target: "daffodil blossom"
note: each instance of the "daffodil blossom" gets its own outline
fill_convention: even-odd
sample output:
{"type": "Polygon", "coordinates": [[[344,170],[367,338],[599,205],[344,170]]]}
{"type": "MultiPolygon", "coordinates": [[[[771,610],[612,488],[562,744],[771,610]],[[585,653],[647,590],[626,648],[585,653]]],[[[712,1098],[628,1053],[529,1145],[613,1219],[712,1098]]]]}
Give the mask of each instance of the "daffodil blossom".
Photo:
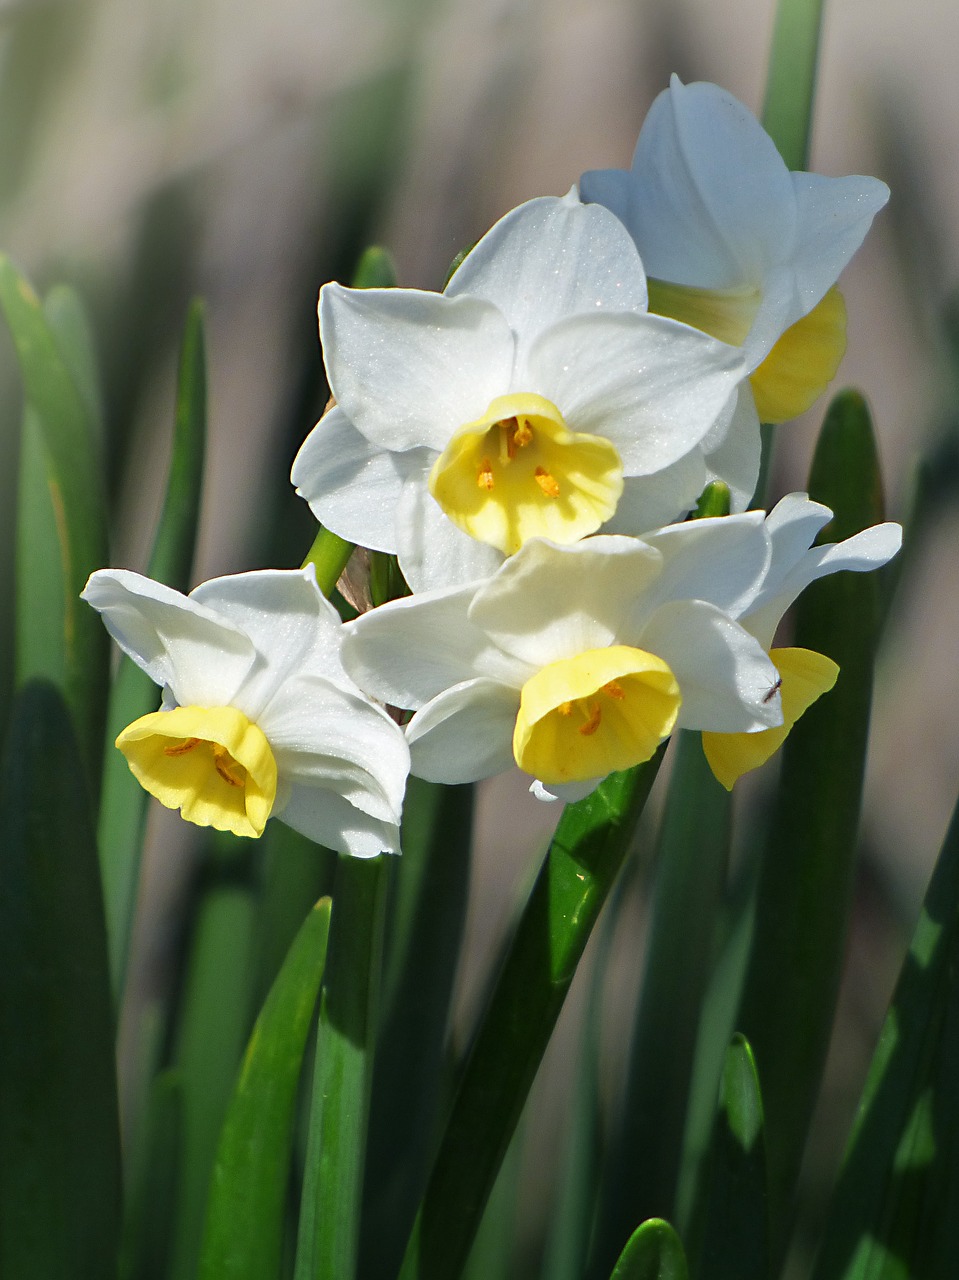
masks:
{"type": "Polygon", "coordinates": [[[533,791],[541,798],[575,799],[590,792],[606,774],[647,760],[676,726],[721,732],[755,733],[782,723],[777,673],[762,644],[732,619],[754,598],[769,565],[770,550],[762,512],[685,523],[647,540],[602,534],[568,547],[533,539],[486,581],[430,591],[388,604],[348,624],[343,663],[359,685],[382,699],[416,711],[407,728],[414,772],[430,780],[453,783],[487,777],[516,764],[535,778],[533,791]]]}
{"type": "Polygon", "coordinates": [[[402,732],[384,711],[363,696],[343,670],[339,654],[342,627],[337,613],[319,591],[312,566],[300,571],[265,570],[210,580],[186,595],[125,569],[97,571],[89,579],[82,597],[98,611],[115,642],[163,689],[162,708],[125,728],[116,741],[136,778],[152,795],[190,821],[247,836],[260,836],[271,813],[321,845],[361,857],[399,850],[399,823],[410,755],[402,732]]]}
{"type": "Polygon", "coordinates": [[[646,278],[635,246],[617,218],[599,206],[583,206],[572,192],[566,197],[536,199],[506,215],[469,253],[441,295],[413,290],[351,290],[332,283],[320,290],[320,331],[329,383],[336,402],[303,444],[293,466],[292,481],[322,523],[346,539],[376,550],[395,552],[413,590],[463,583],[487,575],[532,536],[567,544],[598,531],[637,534],[688,512],[709,478],[701,448],[707,435],[717,449],[724,442],[744,367],[741,353],[687,325],[647,314],[646,278]]]}
{"type": "Polygon", "coordinates": [[[763,764],[780,748],[793,724],[817,698],[832,688],[840,672],[837,664],[823,654],[801,648],[771,648],[781,617],[802,591],[815,579],[843,570],[866,572],[884,565],[897,553],[901,544],[901,527],[891,521],[867,529],[838,544],[811,546],[816,536],[832,518],[832,511],[799,492],[784,497],[765,519],[770,543],[770,561],[755,595],[744,602],[737,614],[740,624],[760,641],[778,670],[784,722],[780,726],[754,735],[703,733],[704,750],[714,774],[729,790],[741,775],[763,764]]]}
{"type": "Polygon", "coordinates": [[[650,310],[678,318],[745,349],[751,392],[740,392],[740,414],[747,420],[753,396],[761,420],[781,422],[807,409],[833,377],[845,349],[845,306],[834,283],[862,242],[875,215],[888,200],[889,189],[877,179],[855,176],[835,178],[788,170],[771,139],[747,108],[715,84],[684,84],[674,75],[667,90],[656,97],[641,131],[630,171],[606,170],[584,173],[578,186],[582,197],[615,211],[632,234],[649,276],[650,310]]]}

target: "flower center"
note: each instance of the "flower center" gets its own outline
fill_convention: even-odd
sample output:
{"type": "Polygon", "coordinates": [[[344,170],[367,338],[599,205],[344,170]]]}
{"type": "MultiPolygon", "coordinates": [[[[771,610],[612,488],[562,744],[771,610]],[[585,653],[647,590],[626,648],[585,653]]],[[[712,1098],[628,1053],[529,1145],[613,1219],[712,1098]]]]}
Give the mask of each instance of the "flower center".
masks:
{"type": "Polygon", "coordinates": [[[513,753],[519,767],[548,785],[587,780],[631,767],[650,758],[661,741],[672,731],[681,703],[680,689],[669,667],[659,658],[642,650],[625,646],[612,646],[548,664],[524,684],[513,737],[513,753]]]}
{"type": "Polygon", "coordinates": [[[187,821],[244,836],[261,836],[275,801],[278,771],[272,750],[263,732],[236,708],[187,706],[151,713],[133,722],[117,737],[116,744],[126,757],[130,769],[142,786],[168,808],[178,809],[187,821]]]}
{"type": "Polygon", "coordinates": [[[753,733],[729,733],[703,732],[702,737],[704,753],[715,776],[729,791],[740,776],[764,764],[782,745],[792,727],[813,702],[834,686],[840,669],[833,660],[815,651],[798,648],[771,649],[769,655],[780,675],[779,685],[772,688],[766,698],[780,692],[783,717],[783,725],[753,733]]]}
{"type": "MultiPolygon", "coordinates": [[[[771,423],[785,422],[808,410],[835,375],[846,348],[846,308],[841,292],[834,286],[809,313],[786,330],[749,378],[761,422],[771,423]]],[[[758,289],[709,290],[651,279],[648,283],[650,311],[685,323],[737,347],[744,343],[759,307],[762,295],[758,289]]]]}
{"type": "Polygon", "coordinates": [[[569,431],[558,408],[545,398],[530,393],[495,398],[482,418],[458,430],[431,469],[429,490],[453,523],[473,537],[511,556],[530,538],[541,535],[561,544],[573,543],[594,532],[613,515],[623,489],[622,463],[616,449],[604,438],[569,431]]]}

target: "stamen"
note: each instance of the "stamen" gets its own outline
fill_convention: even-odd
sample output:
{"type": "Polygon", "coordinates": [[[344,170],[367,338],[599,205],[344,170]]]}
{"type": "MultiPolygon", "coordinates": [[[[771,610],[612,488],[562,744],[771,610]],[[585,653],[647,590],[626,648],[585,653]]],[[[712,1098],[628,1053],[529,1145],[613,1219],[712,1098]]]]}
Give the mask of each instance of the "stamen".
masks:
{"type": "Polygon", "coordinates": [[[513,436],[514,445],[518,447],[524,447],[530,443],[533,439],[533,431],[528,419],[514,419],[516,426],[513,436]]]}
{"type": "Polygon", "coordinates": [[[191,737],[176,745],[170,746],[163,748],[164,754],[171,757],[184,755],[193,750],[199,744],[200,739],[195,737],[191,737]]]}
{"type": "Polygon", "coordinates": [[[579,733],[584,736],[590,736],[594,734],[599,727],[602,717],[601,707],[596,703],[590,710],[589,718],[584,725],[580,726],[579,733]]]}
{"type": "Polygon", "coordinates": [[[515,457],[516,449],[514,440],[518,421],[513,417],[499,421],[500,449],[500,465],[505,465],[515,457]]]}
{"type": "Polygon", "coordinates": [[[624,700],[625,694],[621,686],[614,680],[602,686],[602,691],[610,697],[618,701],[624,700]]]}
{"type": "Polygon", "coordinates": [[[557,710],[560,715],[567,717],[572,714],[572,701],[566,701],[559,704],[557,710]]]}
{"type": "Polygon", "coordinates": [[[238,767],[226,749],[218,744],[213,744],[213,754],[214,764],[217,774],[229,785],[239,788],[244,788],[244,780],[231,770],[231,765],[238,767]]]}
{"type": "Polygon", "coordinates": [[[540,466],[536,468],[534,479],[542,491],[547,497],[555,499],[560,496],[560,488],[559,484],[553,476],[544,468],[540,466]]]}
{"type": "Polygon", "coordinates": [[[489,458],[484,458],[477,476],[477,486],[491,492],[494,487],[494,481],[491,462],[489,458]]]}

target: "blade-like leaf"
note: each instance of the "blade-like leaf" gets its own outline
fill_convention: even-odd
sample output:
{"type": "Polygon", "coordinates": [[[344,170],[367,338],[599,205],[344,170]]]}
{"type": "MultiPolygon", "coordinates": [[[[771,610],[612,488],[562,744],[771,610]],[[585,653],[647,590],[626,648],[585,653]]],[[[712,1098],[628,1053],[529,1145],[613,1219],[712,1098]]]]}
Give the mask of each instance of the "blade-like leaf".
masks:
{"type": "Polygon", "coordinates": [[[263,1280],[280,1275],[296,1097],[308,1033],[324,969],[330,913],[330,899],[322,899],[305,920],[256,1022],[221,1133],[208,1206],[198,1280],[263,1280]]]}
{"type": "Polygon", "coordinates": [[[378,1034],[371,1107],[368,1164],[364,1192],[364,1229],[361,1242],[360,1275],[395,1275],[423,1188],[450,1087],[446,1040],[451,998],[464,927],[470,867],[473,802],[473,786],[442,786],[410,777],[404,804],[402,840],[403,855],[392,863],[393,882],[387,917],[387,962],[384,969],[383,1014],[378,1034]]]}
{"type": "Polygon", "coordinates": [[[662,747],[650,761],[628,772],[613,774],[591,795],[566,809],[518,925],[463,1074],[403,1264],[402,1280],[448,1280],[460,1271],[468,1252],[486,1201],[594,923],[622,865],[663,754],[662,747]]]}
{"type": "Polygon", "coordinates": [[[636,1221],[657,1216],[675,1218],[676,1193],[701,1006],[713,960],[717,912],[721,906],[727,870],[731,830],[729,795],[713,776],[704,756],[699,733],[680,733],[660,835],[646,962],[627,1072],[623,1109],[612,1131],[594,1273],[605,1274],[636,1221]]]}
{"type": "MultiPolygon", "coordinates": [[[[107,716],[107,745],[98,831],[114,988],[118,995],[122,992],[138,882],[148,796],[131,774],[125,759],[112,745],[117,735],[133,721],[157,708],[159,692],[147,675],[124,656],[112,687],[107,716]]],[[[155,537],[148,572],[149,576],[181,591],[188,590],[198,524],[205,448],[207,407],[203,314],[202,304],[195,299],[188,311],[181,352],[172,451],[165,498],[155,537]]]]}
{"type": "Polygon", "coordinates": [[[635,1230],[614,1268],[609,1280],[688,1280],[688,1267],[680,1239],[668,1222],[660,1219],[650,1219],[635,1230]]]}
{"type": "Polygon", "coordinates": [[[823,0],[778,0],[763,112],[763,122],[790,170],[807,169],[823,4],[823,0]]]}
{"type": "MultiPolygon", "coordinates": [[[[783,1245],[793,1190],[826,1055],[843,958],[851,894],[871,700],[873,665],[879,622],[880,583],[878,574],[845,572],[820,580],[807,589],[797,607],[795,644],[829,655],[841,666],[836,687],[806,712],[791,732],[783,750],[782,772],[760,879],[753,944],[737,1027],[748,1037],[758,1064],[768,1125],[767,1143],[774,1259],[783,1245]]],[[[822,429],[809,482],[810,495],[831,507],[836,516],[820,537],[825,542],[842,539],[882,519],[881,481],[868,410],[858,394],[846,391],[835,399],[822,429]]]]}
{"type": "Polygon", "coordinates": [[[120,1270],[121,1280],[166,1280],[169,1273],[177,1188],[181,1165],[183,1125],[182,1082],[178,1072],[164,1071],[152,1081],[144,1129],[139,1142],[139,1158],[135,1160],[125,1215],[120,1270]]]}
{"type": "Polygon", "coordinates": [[[296,1255],[295,1280],[351,1280],[356,1274],[364,1166],[384,920],[387,854],[369,860],[340,855],[337,866],[327,967],[321,1000],[307,1152],[296,1255]]]}
{"type": "Polygon", "coordinates": [[[15,700],[0,782],[0,1200],[0,1276],[71,1280],[116,1275],[120,1216],[120,1157],[114,1053],[114,1031],[98,865],[88,797],[68,711],[57,688],[39,680],[22,687],[15,700]]]}
{"type": "Polygon", "coordinates": [[[762,1103],[756,1067],[748,1042],[737,1034],[727,1051],[711,1152],[705,1228],[698,1271],[702,1280],[767,1280],[769,1269],[762,1103]]]}
{"type": "MultiPolygon", "coordinates": [[[[88,388],[79,389],[74,373],[79,358],[75,349],[67,360],[58,336],[32,288],[5,256],[0,255],[0,303],[11,332],[23,375],[26,403],[35,415],[46,482],[55,522],[63,588],[57,611],[41,620],[44,625],[61,630],[63,637],[62,687],[76,723],[82,760],[94,791],[98,788],[108,671],[106,634],[97,617],[78,598],[90,572],[107,561],[107,524],[99,433],[87,397],[88,388]]],[[[21,679],[37,672],[30,645],[30,609],[27,596],[32,582],[45,574],[46,567],[21,546],[18,568],[18,608],[25,611],[25,629],[18,638],[18,666],[21,679]]],[[[37,497],[32,486],[24,497],[28,501],[37,497]]],[[[60,683],[59,671],[43,672],[60,683]]]]}
{"type": "Polygon", "coordinates": [[[832,1205],[824,1242],[815,1272],[815,1280],[899,1280],[914,1276],[929,1280],[947,1280],[959,1273],[959,1235],[956,1230],[959,1190],[959,1092],[959,892],[959,811],[956,807],[877,1047],[832,1205]]]}

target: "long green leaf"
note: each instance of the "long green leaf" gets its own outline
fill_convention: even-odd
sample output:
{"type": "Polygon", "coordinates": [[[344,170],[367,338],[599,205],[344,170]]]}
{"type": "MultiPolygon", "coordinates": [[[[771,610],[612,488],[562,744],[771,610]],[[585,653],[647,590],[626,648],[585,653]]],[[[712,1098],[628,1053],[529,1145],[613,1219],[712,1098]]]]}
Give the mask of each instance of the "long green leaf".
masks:
{"type": "Polygon", "coordinates": [[[521,918],[464,1072],[403,1263],[402,1280],[451,1280],[462,1268],[490,1191],[591,930],[622,865],[665,749],[661,748],[650,761],[628,772],[613,774],[591,795],[566,809],[521,918]]]}
{"type": "Polygon", "coordinates": [[[727,1052],[712,1147],[707,1198],[707,1214],[698,1273],[704,1280],[765,1280],[769,1275],[769,1244],[767,1220],[763,1108],[755,1062],[748,1042],[737,1034],[727,1052]]]}
{"type": "Polygon", "coordinates": [[[198,1280],[269,1280],[280,1275],[296,1098],[308,1033],[324,970],[330,914],[330,899],[321,899],[302,925],[255,1025],[222,1129],[212,1181],[198,1280]]]}
{"type": "MultiPolygon", "coordinates": [[[[130,773],[124,757],[111,747],[117,735],[131,722],[155,709],[158,702],[158,689],[145,673],[124,656],[112,687],[107,716],[107,745],[98,831],[114,988],[118,995],[122,992],[134,912],[147,808],[147,795],[130,773]]],[[[207,409],[203,306],[195,299],[188,310],[181,352],[171,457],[165,499],[154,539],[148,575],[182,592],[188,590],[197,532],[205,450],[207,409]]]]}
{"type": "Polygon", "coordinates": [[[448,1099],[450,1073],[446,1043],[451,997],[464,929],[470,869],[473,802],[473,786],[445,786],[410,777],[404,804],[401,858],[392,861],[393,881],[387,919],[387,947],[381,1020],[374,1069],[360,1267],[361,1275],[395,1275],[426,1179],[429,1162],[448,1099]]]}
{"type": "Polygon", "coordinates": [[[688,1267],[680,1239],[668,1222],[660,1219],[652,1219],[643,1223],[634,1231],[613,1270],[610,1280],[688,1280],[688,1267]]]}
{"type": "Polygon", "coordinates": [[[657,1216],[673,1219],[700,1012],[713,957],[717,916],[725,887],[731,832],[729,795],[711,773],[702,751],[700,734],[682,732],[679,737],[661,831],[644,977],[628,1066],[624,1104],[613,1130],[595,1272],[604,1275],[636,1222],[657,1216]]]}
{"type": "Polygon", "coordinates": [[[824,0],[779,0],[770,55],[762,122],[791,170],[807,169],[823,5],[824,0]]]}
{"type": "Polygon", "coordinates": [[[959,809],[957,805],[921,913],[874,1056],[831,1210],[814,1280],[947,1280],[959,1273],[959,1235],[956,1230],[959,1184],[959,977],[959,809]]]}
{"type": "MultiPolygon", "coordinates": [[[[98,430],[84,390],[78,387],[71,360],[66,359],[59,339],[32,288],[5,256],[0,255],[0,303],[11,332],[23,375],[26,399],[38,426],[49,498],[55,518],[63,591],[56,613],[45,618],[45,625],[59,629],[63,636],[62,686],[77,726],[80,754],[94,791],[98,788],[108,673],[106,634],[98,619],[78,598],[90,572],[107,562],[106,508],[98,430]]],[[[19,565],[18,605],[29,615],[28,593],[32,582],[46,573],[46,564],[29,561],[22,550],[19,565]]],[[[18,666],[20,680],[37,673],[27,631],[18,636],[18,666]]],[[[48,673],[60,684],[60,673],[55,670],[48,673]]]]}
{"type": "MultiPolygon", "coordinates": [[[[797,607],[795,644],[829,655],[841,666],[835,689],[809,709],[790,734],[783,751],[782,772],[760,880],[753,944],[738,1024],[756,1053],[768,1124],[768,1151],[774,1259],[783,1246],[795,1183],[828,1046],[842,964],[852,887],[879,620],[880,582],[877,573],[846,573],[820,580],[807,589],[797,607]]],[[[831,405],[816,451],[809,485],[811,496],[831,506],[836,516],[820,537],[824,542],[842,539],[882,519],[881,481],[868,410],[859,394],[845,391],[831,405]]]]}
{"type": "Polygon", "coordinates": [[[296,1256],[295,1280],[352,1280],[356,1273],[364,1167],[384,921],[387,854],[373,859],[360,859],[341,854],[337,866],[326,977],[321,998],[307,1155],[296,1256]]]}
{"type": "Polygon", "coordinates": [[[119,1272],[121,1280],[167,1280],[172,1251],[176,1193],[181,1167],[183,1128],[183,1099],[182,1080],[178,1072],[171,1070],[160,1073],[152,1082],[143,1130],[136,1145],[124,1220],[123,1240],[119,1272]]]}
{"type": "Polygon", "coordinates": [[[48,1280],[98,1280],[116,1273],[120,1217],[120,1160],[114,1052],[114,1031],[98,865],[88,797],[68,710],[55,686],[40,681],[24,685],[15,699],[0,781],[0,1198],[0,1275],[48,1280]]]}
{"type": "Polygon", "coordinates": [[[208,881],[201,889],[185,977],[185,988],[173,1062],[183,1084],[183,1144],[171,1276],[178,1280],[194,1280],[202,1241],[204,1216],[220,1133],[250,1028],[255,947],[256,897],[249,866],[252,842],[215,833],[211,834],[211,854],[204,868],[208,881]]]}

